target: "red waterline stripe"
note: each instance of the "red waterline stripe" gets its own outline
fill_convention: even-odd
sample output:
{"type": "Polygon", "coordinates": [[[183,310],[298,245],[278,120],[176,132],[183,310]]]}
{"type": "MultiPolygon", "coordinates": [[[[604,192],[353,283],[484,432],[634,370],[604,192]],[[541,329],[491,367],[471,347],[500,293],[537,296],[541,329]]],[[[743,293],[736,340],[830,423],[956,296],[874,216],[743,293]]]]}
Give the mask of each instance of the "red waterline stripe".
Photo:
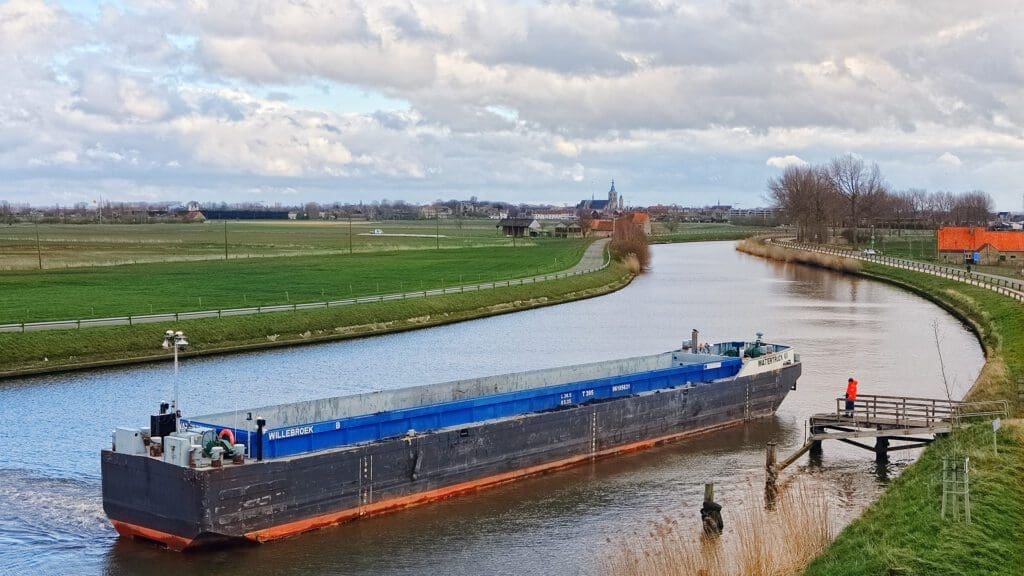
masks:
{"type": "Polygon", "coordinates": [[[263,542],[288,537],[305,532],[338,524],[360,517],[376,515],[447,498],[452,496],[506,483],[517,479],[573,466],[593,459],[647,449],[659,444],[740,424],[742,419],[726,423],[664,436],[606,449],[595,453],[576,456],[440,488],[344,510],[286,523],[247,533],[245,537],[258,542],[263,542]]]}
{"type": "Polygon", "coordinates": [[[189,538],[179,536],[153,529],[125,522],[111,519],[113,526],[120,536],[125,537],[136,537],[157,542],[163,544],[172,550],[179,551],[183,550],[189,546],[193,540],[189,538]]]}

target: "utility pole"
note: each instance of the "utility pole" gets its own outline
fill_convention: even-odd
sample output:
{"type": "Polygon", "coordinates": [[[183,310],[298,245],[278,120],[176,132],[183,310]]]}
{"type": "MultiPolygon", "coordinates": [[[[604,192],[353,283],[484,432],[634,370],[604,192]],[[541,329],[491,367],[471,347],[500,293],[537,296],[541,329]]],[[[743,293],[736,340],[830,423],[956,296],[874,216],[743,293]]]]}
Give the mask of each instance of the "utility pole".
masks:
{"type": "Polygon", "coordinates": [[[40,239],[38,227],[38,222],[35,222],[35,226],[37,249],[38,266],[41,271],[43,269],[42,265],[40,239]]]}
{"type": "Polygon", "coordinates": [[[228,237],[227,226],[227,222],[225,219],[224,224],[224,259],[228,261],[228,237]]]}
{"type": "Polygon", "coordinates": [[[352,215],[350,209],[348,213],[349,235],[349,253],[351,256],[353,252],[353,248],[352,241],[353,243],[352,228],[352,215]]]}
{"type": "Polygon", "coordinates": [[[435,213],[436,228],[435,235],[436,245],[436,249],[439,249],[439,217],[440,213],[439,210],[436,210],[435,213]]]}

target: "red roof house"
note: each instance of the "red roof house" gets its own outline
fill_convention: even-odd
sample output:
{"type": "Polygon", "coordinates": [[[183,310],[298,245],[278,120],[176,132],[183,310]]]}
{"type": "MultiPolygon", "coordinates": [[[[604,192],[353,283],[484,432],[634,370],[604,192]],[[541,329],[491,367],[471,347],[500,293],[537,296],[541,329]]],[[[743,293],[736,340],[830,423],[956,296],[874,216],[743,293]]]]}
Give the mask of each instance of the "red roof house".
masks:
{"type": "Polygon", "coordinates": [[[964,252],[975,253],[981,253],[981,263],[994,264],[1008,260],[1017,260],[1024,261],[1024,231],[994,231],[979,227],[946,227],[937,230],[937,245],[939,256],[942,260],[962,261],[964,252]]]}

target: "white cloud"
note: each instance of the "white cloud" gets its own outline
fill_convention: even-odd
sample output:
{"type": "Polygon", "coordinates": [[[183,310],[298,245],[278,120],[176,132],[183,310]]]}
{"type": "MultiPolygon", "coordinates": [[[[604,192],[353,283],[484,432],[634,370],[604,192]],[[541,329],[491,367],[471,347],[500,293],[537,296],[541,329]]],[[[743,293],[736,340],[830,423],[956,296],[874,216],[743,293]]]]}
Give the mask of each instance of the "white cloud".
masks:
{"type": "Polygon", "coordinates": [[[4,69],[4,89],[0,94],[0,196],[15,198],[25,190],[100,190],[108,198],[135,189],[176,199],[208,181],[210,199],[259,189],[280,197],[287,188],[326,202],[358,193],[431,200],[442,195],[549,196],[553,202],[573,202],[582,192],[564,184],[627,175],[650,202],[705,203],[711,193],[755,205],[766,178],[785,166],[821,161],[848,151],[878,163],[896,188],[941,184],[991,189],[999,205],[1012,201],[997,194],[1014,189],[1012,159],[1024,157],[1024,63],[1017,54],[1020,18],[1011,2],[933,2],[926,13],[912,4],[872,0],[856,3],[688,4],[616,2],[545,3],[480,0],[471,4],[410,0],[308,0],[297,4],[262,0],[198,0],[103,6],[98,17],[82,18],[42,1],[11,0],[0,5],[0,69],[4,69]],[[347,109],[343,98],[283,96],[316,93],[324,85],[394,103],[385,110],[347,109]],[[970,158],[971,172],[949,170],[961,157],[970,158]]]}
{"type": "Polygon", "coordinates": [[[787,155],[785,156],[772,156],[766,161],[766,165],[778,168],[785,168],[792,165],[803,166],[808,164],[805,160],[795,155],[787,155]]]}
{"type": "Polygon", "coordinates": [[[579,146],[572,142],[558,138],[555,143],[555,147],[559,154],[568,157],[577,157],[581,153],[579,146]]]}

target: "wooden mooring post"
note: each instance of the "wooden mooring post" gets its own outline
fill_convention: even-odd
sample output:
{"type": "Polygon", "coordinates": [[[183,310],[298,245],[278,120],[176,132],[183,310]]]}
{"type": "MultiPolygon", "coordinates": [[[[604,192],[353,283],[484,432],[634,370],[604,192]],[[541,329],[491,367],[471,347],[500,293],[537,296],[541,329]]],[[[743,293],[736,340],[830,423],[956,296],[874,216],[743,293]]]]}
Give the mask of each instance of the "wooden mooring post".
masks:
{"type": "Polygon", "coordinates": [[[724,527],[724,523],[721,514],[722,506],[714,502],[714,483],[706,483],[704,487],[704,500],[700,512],[704,536],[716,536],[720,535],[724,527]]]}
{"type": "Polygon", "coordinates": [[[765,483],[765,503],[766,509],[774,510],[778,494],[777,480],[778,472],[776,464],[776,450],[777,444],[774,442],[768,442],[766,448],[766,455],[765,470],[766,474],[765,483]]]}

